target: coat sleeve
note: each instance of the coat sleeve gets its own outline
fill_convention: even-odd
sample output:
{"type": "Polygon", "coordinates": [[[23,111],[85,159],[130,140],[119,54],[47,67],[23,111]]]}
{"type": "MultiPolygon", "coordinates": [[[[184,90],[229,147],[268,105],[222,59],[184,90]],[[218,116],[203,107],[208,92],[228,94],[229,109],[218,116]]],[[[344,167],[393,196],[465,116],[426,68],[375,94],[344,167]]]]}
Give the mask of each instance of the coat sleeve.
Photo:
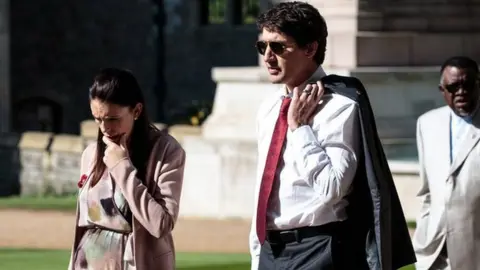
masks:
{"type": "Polygon", "coordinates": [[[159,148],[159,153],[155,153],[155,159],[149,162],[156,162],[155,171],[156,186],[152,196],[148,191],[147,187],[140,179],[136,177],[137,170],[128,158],[121,161],[114,167],[109,170],[109,174],[121,190],[135,218],[153,237],[160,238],[172,231],[177,219],[179,212],[179,204],[183,181],[186,156],[184,150],[176,140],[169,136],[161,138],[167,140],[165,146],[159,148]]]}

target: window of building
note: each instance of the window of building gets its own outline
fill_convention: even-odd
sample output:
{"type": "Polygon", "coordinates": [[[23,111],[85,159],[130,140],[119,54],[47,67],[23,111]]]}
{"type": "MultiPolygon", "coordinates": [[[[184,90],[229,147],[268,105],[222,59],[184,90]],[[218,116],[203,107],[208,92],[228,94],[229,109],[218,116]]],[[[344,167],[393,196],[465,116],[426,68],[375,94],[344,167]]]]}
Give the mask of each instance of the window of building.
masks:
{"type": "Polygon", "coordinates": [[[260,7],[259,0],[243,0],[242,3],[242,18],[243,24],[254,24],[256,21],[256,19],[260,13],[260,7]]]}
{"type": "Polygon", "coordinates": [[[208,24],[222,24],[226,22],[226,18],[225,17],[226,13],[227,3],[228,0],[208,0],[208,24]]]}
{"type": "Polygon", "coordinates": [[[260,1],[266,1],[264,0],[197,0],[198,9],[197,10],[199,16],[200,24],[205,25],[210,25],[227,24],[231,25],[254,24],[260,11],[260,1]]]}
{"type": "Polygon", "coordinates": [[[60,104],[50,99],[41,96],[39,97],[33,97],[22,100],[14,104],[13,109],[14,114],[13,121],[13,127],[16,132],[35,131],[59,133],[61,131],[62,113],[62,108],[60,104]]]}

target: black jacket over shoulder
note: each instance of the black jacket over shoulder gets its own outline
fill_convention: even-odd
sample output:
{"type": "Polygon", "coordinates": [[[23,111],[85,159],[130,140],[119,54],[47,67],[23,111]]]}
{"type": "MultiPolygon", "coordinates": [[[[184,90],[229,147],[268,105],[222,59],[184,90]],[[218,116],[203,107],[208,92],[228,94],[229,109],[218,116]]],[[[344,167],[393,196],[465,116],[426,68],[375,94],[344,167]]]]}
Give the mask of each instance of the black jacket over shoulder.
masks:
{"type": "Polygon", "coordinates": [[[384,151],[377,132],[374,116],[367,93],[363,85],[357,78],[329,75],[321,79],[327,92],[332,92],[349,98],[357,102],[359,109],[359,118],[363,155],[357,157],[359,162],[356,175],[353,182],[353,189],[348,198],[349,204],[347,209],[348,217],[348,224],[354,241],[359,248],[359,258],[366,261],[371,270],[393,270],[416,262],[412,244],[405,218],[384,151]]]}

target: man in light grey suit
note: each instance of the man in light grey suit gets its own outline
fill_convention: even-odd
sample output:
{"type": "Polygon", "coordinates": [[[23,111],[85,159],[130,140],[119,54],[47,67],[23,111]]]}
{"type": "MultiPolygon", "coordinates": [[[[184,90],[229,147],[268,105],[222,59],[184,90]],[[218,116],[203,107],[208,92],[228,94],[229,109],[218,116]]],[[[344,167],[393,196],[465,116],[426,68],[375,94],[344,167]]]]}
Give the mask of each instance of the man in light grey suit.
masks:
{"type": "Polygon", "coordinates": [[[480,269],[480,115],[477,111],[479,95],[479,71],[477,63],[472,59],[465,57],[452,57],[443,64],[441,70],[441,81],[439,87],[447,105],[443,107],[429,111],[419,118],[417,124],[417,142],[420,164],[420,175],[423,182],[422,187],[418,195],[424,197],[423,206],[417,221],[417,229],[413,237],[413,243],[418,261],[416,265],[416,269],[439,269],[472,270],[480,269]]]}

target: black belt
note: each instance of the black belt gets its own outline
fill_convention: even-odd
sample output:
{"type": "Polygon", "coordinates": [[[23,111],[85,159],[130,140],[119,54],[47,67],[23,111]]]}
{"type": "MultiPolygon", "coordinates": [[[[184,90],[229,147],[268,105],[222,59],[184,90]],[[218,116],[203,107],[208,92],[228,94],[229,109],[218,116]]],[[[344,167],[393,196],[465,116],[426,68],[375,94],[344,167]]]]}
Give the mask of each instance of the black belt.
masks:
{"type": "Polygon", "coordinates": [[[342,222],[334,222],[318,226],[304,227],[286,230],[267,230],[266,240],[271,243],[284,243],[299,242],[303,239],[320,235],[333,235],[340,230],[343,225],[342,222]]]}

